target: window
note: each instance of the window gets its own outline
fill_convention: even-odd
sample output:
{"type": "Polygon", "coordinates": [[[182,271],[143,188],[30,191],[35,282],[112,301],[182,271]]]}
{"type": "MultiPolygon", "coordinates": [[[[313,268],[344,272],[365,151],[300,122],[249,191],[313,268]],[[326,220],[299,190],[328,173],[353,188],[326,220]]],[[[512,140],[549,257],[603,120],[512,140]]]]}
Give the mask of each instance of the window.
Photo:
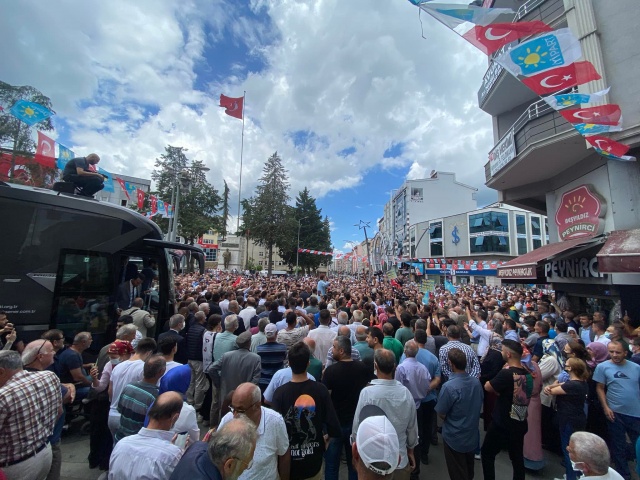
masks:
{"type": "Polygon", "coordinates": [[[442,226],[442,222],[432,222],[429,226],[430,250],[430,256],[434,257],[439,256],[443,256],[442,226]]]}
{"type": "Polygon", "coordinates": [[[526,235],[526,217],[523,215],[516,215],[516,222],[517,234],[526,235]]]}
{"type": "Polygon", "coordinates": [[[212,262],[217,260],[217,255],[218,249],[206,248],[204,249],[205,255],[205,260],[208,261],[212,261],[212,262]]]}
{"type": "Polygon", "coordinates": [[[264,252],[263,251],[259,251],[259,257],[263,257],[264,256],[264,252]]]}
{"type": "Polygon", "coordinates": [[[542,242],[541,239],[533,239],[533,248],[534,250],[542,246],[542,242]]]}
{"type": "Polygon", "coordinates": [[[437,242],[432,242],[430,243],[431,251],[430,256],[433,257],[439,257],[443,256],[443,245],[442,241],[435,241],[437,242]]]}
{"type": "Polygon", "coordinates": [[[509,238],[502,235],[488,235],[486,236],[479,236],[474,238],[470,245],[470,253],[510,253],[509,242],[509,238]]]}
{"type": "Polygon", "coordinates": [[[127,200],[123,200],[125,199],[121,200],[121,206],[126,207],[127,205],[127,200]]]}
{"type": "Polygon", "coordinates": [[[527,241],[526,237],[523,238],[519,237],[517,239],[517,243],[518,249],[517,254],[520,255],[527,253],[527,241]]]}
{"type": "Polygon", "coordinates": [[[508,213],[488,211],[479,214],[469,215],[469,230],[471,234],[491,231],[504,232],[508,232],[508,213]]]}
{"type": "Polygon", "coordinates": [[[531,217],[531,232],[532,236],[540,236],[541,234],[540,221],[538,217],[531,217]]]}
{"type": "Polygon", "coordinates": [[[549,234],[548,219],[549,218],[545,217],[544,218],[545,236],[547,245],[549,242],[549,234]]]}

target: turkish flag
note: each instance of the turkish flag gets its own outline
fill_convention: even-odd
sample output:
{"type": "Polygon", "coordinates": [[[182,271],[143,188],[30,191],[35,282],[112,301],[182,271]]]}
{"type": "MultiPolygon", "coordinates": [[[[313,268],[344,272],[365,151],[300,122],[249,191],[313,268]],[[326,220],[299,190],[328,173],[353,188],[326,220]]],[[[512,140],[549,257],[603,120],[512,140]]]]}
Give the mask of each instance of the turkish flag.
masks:
{"type": "Polygon", "coordinates": [[[536,20],[537,21],[510,23],[496,23],[484,26],[477,25],[461,36],[486,54],[490,55],[505,45],[510,43],[522,37],[539,33],[552,31],[553,29],[543,22],[536,20]]]}
{"type": "Polygon", "coordinates": [[[116,177],[116,180],[124,192],[128,200],[129,199],[130,201],[130,198],[128,190],[127,190],[125,182],[122,179],[118,177],[116,177]]]}
{"type": "Polygon", "coordinates": [[[144,191],[138,188],[137,190],[136,188],[137,197],[137,201],[138,209],[141,210],[144,208],[145,195],[144,191]]]}
{"type": "Polygon", "coordinates": [[[542,95],[552,94],[565,89],[600,79],[601,77],[590,62],[586,61],[580,61],[566,66],[553,69],[531,76],[521,78],[522,82],[537,94],[542,95]]]}
{"type": "Polygon", "coordinates": [[[243,117],[243,105],[244,97],[240,97],[236,98],[228,97],[222,94],[220,96],[220,107],[226,107],[225,113],[230,116],[240,119],[244,118],[243,117]]]}
{"type": "Polygon", "coordinates": [[[150,196],[151,202],[151,211],[152,215],[155,215],[157,211],[157,197],[153,195],[150,196]]]}
{"type": "Polygon", "coordinates": [[[631,146],[625,145],[620,143],[603,136],[597,135],[593,135],[585,137],[588,142],[596,148],[601,150],[605,153],[618,157],[623,157],[627,153],[631,146]]]}
{"type": "Polygon", "coordinates": [[[592,107],[581,108],[573,109],[566,109],[559,112],[568,122],[576,124],[584,123],[602,125],[618,125],[621,117],[621,110],[619,106],[614,104],[608,104],[592,107]]]}
{"type": "Polygon", "coordinates": [[[55,168],[56,164],[55,157],[55,141],[42,133],[43,132],[38,131],[38,143],[36,153],[34,158],[36,162],[46,167],[55,168]]]}

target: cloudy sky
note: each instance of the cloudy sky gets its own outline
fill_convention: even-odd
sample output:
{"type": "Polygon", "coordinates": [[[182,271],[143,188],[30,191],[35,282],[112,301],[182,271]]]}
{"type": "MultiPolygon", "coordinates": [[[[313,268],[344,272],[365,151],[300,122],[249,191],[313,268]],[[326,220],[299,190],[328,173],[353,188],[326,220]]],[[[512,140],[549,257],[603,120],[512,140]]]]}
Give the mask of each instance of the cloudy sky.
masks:
{"type": "Polygon", "coordinates": [[[80,155],[94,151],[102,156],[101,166],[108,171],[149,178],[154,162],[168,144],[189,148],[189,157],[203,160],[210,169],[209,179],[219,190],[225,178],[237,203],[242,122],[225,114],[218,105],[220,93],[238,98],[246,91],[244,154],[242,197],[251,196],[266,159],[277,150],[289,172],[293,196],[307,186],[333,224],[332,243],[342,250],[347,241],[364,239],[354,224],[363,219],[374,225],[391,193],[407,178],[422,178],[433,169],[456,172],[459,181],[479,188],[478,206],[493,202],[497,195],[484,187],[484,165],[492,144],[491,117],[477,108],[477,92],[487,65],[485,56],[452,32],[405,0],[290,0],[82,1],[61,0],[53,2],[25,0],[5,3],[0,21],[0,42],[3,54],[0,79],[13,85],[32,85],[51,98],[56,112],[54,137],[80,155]]]}

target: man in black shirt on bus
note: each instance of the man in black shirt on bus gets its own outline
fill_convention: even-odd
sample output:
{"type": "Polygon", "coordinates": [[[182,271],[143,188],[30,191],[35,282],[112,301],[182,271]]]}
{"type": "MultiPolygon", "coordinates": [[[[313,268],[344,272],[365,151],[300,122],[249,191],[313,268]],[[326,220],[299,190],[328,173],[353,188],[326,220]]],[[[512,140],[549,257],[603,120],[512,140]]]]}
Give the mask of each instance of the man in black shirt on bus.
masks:
{"type": "Polygon", "coordinates": [[[104,182],[105,176],[93,170],[93,166],[98,164],[100,158],[96,153],[92,153],[84,157],[74,158],[68,161],[63,170],[63,181],[72,183],[80,190],[79,194],[89,197],[93,197],[93,195],[104,188],[104,182]]]}

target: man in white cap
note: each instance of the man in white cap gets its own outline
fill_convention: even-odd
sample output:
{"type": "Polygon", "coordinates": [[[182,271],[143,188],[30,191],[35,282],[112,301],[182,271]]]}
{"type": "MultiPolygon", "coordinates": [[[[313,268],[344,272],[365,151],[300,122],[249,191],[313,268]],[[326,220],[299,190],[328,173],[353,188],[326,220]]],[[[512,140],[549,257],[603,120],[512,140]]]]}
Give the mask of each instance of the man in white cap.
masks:
{"type": "Polygon", "coordinates": [[[398,437],[395,428],[387,418],[381,415],[368,417],[360,423],[352,448],[353,464],[357,472],[358,480],[376,480],[390,478],[399,463],[400,458],[398,437]]]}

